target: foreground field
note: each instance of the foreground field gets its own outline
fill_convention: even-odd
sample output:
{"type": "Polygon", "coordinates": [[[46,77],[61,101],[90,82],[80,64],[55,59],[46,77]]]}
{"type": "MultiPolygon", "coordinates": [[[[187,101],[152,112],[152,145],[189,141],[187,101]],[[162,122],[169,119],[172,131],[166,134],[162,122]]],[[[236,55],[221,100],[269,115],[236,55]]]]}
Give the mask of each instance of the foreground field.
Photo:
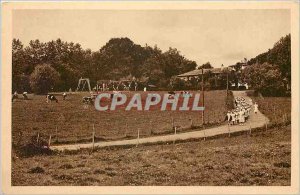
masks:
{"type": "Polygon", "coordinates": [[[67,152],[55,154],[48,156],[37,156],[26,158],[13,157],[12,180],[13,185],[98,185],[102,186],[107,185],[113,186],[114,185],[290,185],[291,163],[291,144],[290,146],[291,135],[290,126],[278,127],[260,132],[254,132],[250,135],[245,134],[230,138],[226,137],[204,141],[200,140],[192,142],[172,144],[154,145],[143,146],[124,148],[107,148],[99,149],[91,154],[89,150],[82,150],[72,154],[67,152]]]}
{"type": "MultiPolygon", "coordinates": [[[[144,137],[153,135],[162,134],[173,133],[172,126],[172,118],[174,121],[174,125],[178,127],[178,132],[189,130],[191,126],[200,126],[202,123],[202,116],[200,111],[187,111],[183,112],[175,111],[161,111],[157,109],[149,111],[125,111],[124,109],[113,111],[106,111],[102,112],[96,111],[93,105],[86,106],[82,102],[82,98],[83,94],[70,95],[65,102],[59,96],[59,103],[46,104],[44,96],[31,96],[31,100],[25,101],[20,99],[12,103],[12,122],[13,142],[14,146],[19,146],[30,139],[33,136],[39,134],[40,139],[48,140],[51,134],[52,140],[52,144],[65,143],[74,143],[91,142],[93,127],[94,125],[95,131],[96,141],[105,140],[111,140],[135,138],[139,129],[140,137],[144,137]]],[[[223,123],[227,109],[226,104],[226,91],[210,91],[205,93],[205,122],[216,125],[223,123]]],[[[128,97],[132,96],[133,92],[127,92],[128,97]]],[[[141,92],[144,98],[148,92],[141,92]]],[[[156,92],[162,94],[167,92],[156,92]]]]}
{"type": "MultiPolygon", "coordinates": [[[[12,184],[16,186],[47,185],[93,185],[97,186],[138,185],[256,185],[274,185],[272,186],[290,185],[291,181],[291,127],[288,122],[279,124],[265,130],[253,131],[251,135],[245,132],[238,136],[231,136],[225,135],[215,139],[197,140],[191,140],[187,142],[173,144],[141,145],[137,147],[112,147],[92,150],[82,150],[74,152],[68,152],[56,153],[49,155],[38,155],[30,157],[22,157],[13,152],[12,161],[12,184]]],[[[254,101],[259,101],[260,109],[263,112],[274,121],[271,117],[280,113],[287,116],[290,112],[290,98],[261,98],[254,101]],[[274,109],[274,111],[269,111],[269,107],[273,108],[273,105],[281,105],[287,109],[274,109]],[[281,104],[282,101],[287,103],[281,104]]]]}
{"type": "Polygon", "coordinates": [[[259,106],[259,110],[270,119],[271,125],[276,125],[289,124],[291,121],[291,98],[289,97],[251,97],[255,103],[256,101],[259,106]]]}

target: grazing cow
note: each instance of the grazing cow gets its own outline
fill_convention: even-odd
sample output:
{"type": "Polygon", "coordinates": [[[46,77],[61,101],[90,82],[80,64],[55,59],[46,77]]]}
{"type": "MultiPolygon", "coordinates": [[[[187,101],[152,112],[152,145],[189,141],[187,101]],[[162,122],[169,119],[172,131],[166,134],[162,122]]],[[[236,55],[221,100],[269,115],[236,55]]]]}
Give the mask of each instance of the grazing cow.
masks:
{"type": "Polygon", "coordinates": [[[110,98],[112,99],[113,98],[115,94],[120,94],[122,92],[114,90],[112,94],[110,94],[110,98]]]}
{"type": "Polygon", "coordinates": [[[83,98],[82,102],[86,104],[93,104],[93,97],[90,97],[87,96],[83,97],[83,98]]]}
{"type": "Polygon", "coordinates": [[[63,96],[63,100],[66,100],[67,94],[65,92],[61,95],[63,96]]]}
{"type": "Polygon", "coordinates": [[[174,99],[175,97],[175,95],[171,94],[169,94],[168,99],[174,99]]]}
{"type": "Polygon", "coordinates": [[[26,100],[28,100],[27,92],[23,92],[22,96],[23,94],[23,99],[26,100]]]}
{"type": "Polygon", "coordinates": [[[18,96],[17,91],[15,91],[12,97],[12,101],[14,101],[14,99],[18,99],[18,96]]]}
{"type": "Polygon", "coordinates": [[[46,102],[48,103],[50,99],[50,104],[52,101],[56,101],[57,104],[58,102],[58,101],[56,97],[53,95],[49,95],[49,93],[46,97],[46,102]]]}
{"type": "Polygon", "coordinates": [[[192,94],[190,92],[186,91],[181,91],[182,96],[185,97],[192,97],[192,94]]]}
{"type": "Polygon", "coordinates": [[[173,91],[169,91],[168,94],[169,94],[168,98],[170,99],[174,99],[176,93],[173,91]]]}

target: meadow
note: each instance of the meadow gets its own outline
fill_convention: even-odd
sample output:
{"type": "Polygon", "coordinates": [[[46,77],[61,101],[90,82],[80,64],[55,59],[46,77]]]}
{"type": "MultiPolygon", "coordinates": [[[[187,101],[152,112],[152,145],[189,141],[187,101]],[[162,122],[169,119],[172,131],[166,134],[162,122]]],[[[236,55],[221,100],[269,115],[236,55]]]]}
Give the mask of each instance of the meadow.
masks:
{"type": "Polygon", "coordinates": [[[260,111],[269,118],[270,122],[270,124],[275,126],[279,125],[290,124],[291,122],[291,97],[268,97],[250,96],[253,100],[253,102],[257,102],[260,111]]]}
{"type": "MultiPolygon", "coordinates": [[[[82,98],[87,93],[69,94],[66,100],[62,100],[62,97],[57,96],[59,102],[46,103],[46,96],[32,95],[29,96],[30,100],[17,100],[12,103],[12,124],[13,146],[19,146],[27,142],[33,137],[38,135],[40,139],[48,141],[51,134],[51,144],[74,143],[80,143],[91,142],[93,131],[95,131],[95,141],[108,141],[112,140],[136,138],[138,130],[140,137],[144,137],[163,134],[173,133],[173,127],[176,126],[178,133],[183,132],[202,126],[202,115],[201,111],[169,111],[171,110],[161,111],[158,107],[147,111],[138,111],[136,110],[126,111],[122,108],[111,111],[97,111],[93,105],[82,104],[82,98]]],[[[227,109],[226,98],[226,91],[221,90],[219,91],[211,91],[205,92],[205,117],[204,121],[206,126],[223,124],[227,109]]],[[[148,92],[141,92],[142,98],[144,101],[148,92]]],[[[129,98],[135,93],[132,92],[125,92],[129,98]]],[[[161,94],[168,92],[155,92],[161,94]]]]}
{"type": "Polygon", "coordinates": [[[40,186],[44,185],[49,186],[86,186],[90,185],[99,186],[116,186],[120,185],[131,186],[144,185],[142,186],[157,185],[161,186],[168,185],[174,186],[177,185],[196,186],[200,185],[219,186],[271,185],[276,186],[282,185],[286,186],[290,185],[291,179],[291,133],[290,126],[270,128],[266,131],[254,131],[250,136],[246,133],[238,136],[226,136],[216,139],[197,140],[181,143],[172,144],[140,145],[137,147],[113,147],[97,149],[92,154],[90,150],[82,150],[74,152],[67,152],[57,153],[50,155],[38,155],[26,158],[20,158],[13,155],[12,168],[12,185],[40,186]]]}
{"type": "MultiPolygon", "coordinates": [[[[291,125],[287,123],[281,123],[267,128],[257,129],[250,134],[245,132],[230,136],[225,135],[214,138],[187,140],[183,142],[169,143],[163,143],[147,145],[98,148],[93,151],[86,149],[75,151],[56,152],[47,155],[43,154],[26,157],[22,157],[13,152],[12,161],[12,185],[17,186],[48,185],[55,186],[86,186],[90,185],[99,186],[118,186],[157,185],[162,186],[167,185],[176,186],[180,185],[209,186],[251,186],[255,185],[266,186],[287,186],[291,184],[291,125]]],[[[260,109],[273,122],[272,115],[290,115],[290,98],[264,98],[252,97],[259,103],[260,109]],[[277,105],[287,109],[275,109],[275,114],[272,108],[277,105]]]]}

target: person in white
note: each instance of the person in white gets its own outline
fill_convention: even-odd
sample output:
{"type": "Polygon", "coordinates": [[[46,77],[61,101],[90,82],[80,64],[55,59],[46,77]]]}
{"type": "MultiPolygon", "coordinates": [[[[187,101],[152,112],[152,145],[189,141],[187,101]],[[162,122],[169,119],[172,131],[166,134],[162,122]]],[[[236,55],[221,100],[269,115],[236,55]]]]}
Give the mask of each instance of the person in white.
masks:
{"type": "Polygon", "coordinates": [[[235,113],[233,111],[231,114],[231,119],[232,125],[234,125],[236,121],[235,113]]]}
{"type": "Polygon", "coordinates": [[[254,108],[254,113],[257,114],[258,110],[258,105],[255,101],[254,108]]]}
{"type": "Polygon", "coordinates": [[[245,113],[242,108],[239,112],[239,121],[240,125],[245,125],[243,124],[245,121],[245,115],[244,115],[245,113]]]}
{"type": "Polygon", "coordinates": [[[238,124],[239,122],[239,111],[237,109],[235,112],[235,123],[238,124]]]}
{"type": "Polygon", "coordinates": [[[227,113],[227,120],[229,126],[231,122],[231,114],[229,110],[227,113]]]}

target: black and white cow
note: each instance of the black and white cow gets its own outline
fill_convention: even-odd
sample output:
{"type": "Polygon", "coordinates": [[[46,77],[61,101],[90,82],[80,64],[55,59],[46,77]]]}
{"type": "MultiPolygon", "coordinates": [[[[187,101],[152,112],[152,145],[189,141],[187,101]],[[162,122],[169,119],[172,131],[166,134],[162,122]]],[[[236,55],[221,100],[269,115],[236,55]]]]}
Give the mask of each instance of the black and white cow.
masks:
{"type": "Polygon", "coordinates": [[[48,104],[50,99],[50,104],[52,101],[56,101],[57,104],[58,102],[57,98],[53,95],[49,95],[49,93],[46,97],[46,101],[48,104]]]}
{"type": "Polygon", "coordinates": [[[91,97],[85,96],[84,98],[83,96],[82,102],[86,104],[93,104],[93,97],[91,97]]]}
{"type": "Polygon", "coordinates": [[[110,98],[112,99],[113,98],[115,94],[121,94],[121,92],[116,90],[114,90],[113,93],[110,94],[110,98]]]}
{"type": "Polygon", "coordinates": [[[61,95],[63,96],[63,100],[66,100],[67,94],[65,92],[61,95]]]}
{"type": "Polygon", "coordinates": [[[19,98],[18,97],[17,91],[13,94],[12,99],[13,102],[14,100],[19,98]]]}
{"type": "Polygon", "coordinates": [[[177,94],[173,91],[169,91],[168,94],[173,95],[177,94]]]}
{"type": "Polygon", "coordinates": [[[22,96],[23,94],[23,99],[26,100],[28,100],[27,92],[23,92],[22,96]]]}
{"type": "Polygon", "coordinates": [[[183,97],[192,97],[192,94],[188,91],[181,91],[182,98],[183,97]]]}
{"type": "Polygon", "coordinates": [[[175,98],[175,94],[177,94],[173,91],[169,91],[168,94],[169,94],[168,98],[170,99],[174,99],[175,98]]]}

